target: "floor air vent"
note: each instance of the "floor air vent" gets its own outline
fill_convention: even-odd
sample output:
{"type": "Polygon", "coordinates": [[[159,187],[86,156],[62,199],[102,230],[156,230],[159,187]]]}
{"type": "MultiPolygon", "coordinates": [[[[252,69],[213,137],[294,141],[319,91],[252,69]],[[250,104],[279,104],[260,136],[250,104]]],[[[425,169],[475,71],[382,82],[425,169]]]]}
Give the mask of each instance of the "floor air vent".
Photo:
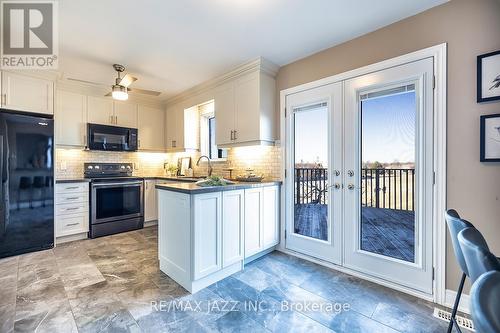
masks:
{"type": "MultiPolygon", "coordinates": [[[[464,317],[457,315],[456,320],[459,326],[468,330],[475,332],[473,321],[464,317]]],[[[444,321],[449,322],[451,317],[451,313],[442,309],[434,308],[434,314],[433,312],[434,317],[438,318],[444,321]]]]}

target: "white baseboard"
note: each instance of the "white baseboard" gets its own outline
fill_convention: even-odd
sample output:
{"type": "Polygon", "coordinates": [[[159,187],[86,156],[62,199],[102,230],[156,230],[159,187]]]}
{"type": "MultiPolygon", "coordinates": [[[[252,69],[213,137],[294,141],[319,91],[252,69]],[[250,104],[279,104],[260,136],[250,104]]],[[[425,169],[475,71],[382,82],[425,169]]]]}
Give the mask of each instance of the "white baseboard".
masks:
{"type": "Polygon", "coordinates": [[[150,221],[144,222],[144,228],[148,227],[155,226],[159,223],[158,222],[157,220],[152,220],[154,221],[150,221]]]}
{"type": "MultiPolygon", "coordinates": [[[[470,314],[470,297],[468,294],[462,293],[460,300],[459,306],[458,310],[463,313],[470,314]]],[[[456,291],[452,290],[446,289],[445,294],[445,306],[451,308],[449,309],[453,308],[453,307],[457,293],[456,291]]]]}
{"type": "Polygon", "coordinates": [[[77,234],[59,237],[56,238],[56,247],[57,245],[57,244],[61,244],[63,243],[70,242],[78,240],[87,239],[88,237],[88,233],[86,232],[82,232],[84,233],[79,233],[77,234]]]}

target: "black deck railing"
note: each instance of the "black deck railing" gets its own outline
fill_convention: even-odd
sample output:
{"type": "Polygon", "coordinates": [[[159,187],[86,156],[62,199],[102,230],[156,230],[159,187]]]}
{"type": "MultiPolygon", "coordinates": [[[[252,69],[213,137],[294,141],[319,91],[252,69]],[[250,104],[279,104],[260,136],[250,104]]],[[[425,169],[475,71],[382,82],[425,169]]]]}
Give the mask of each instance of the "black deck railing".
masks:
{"type": "MultiPolygon", "coordinates": [[[[389,209],[408,210],[413,211],[415,202],[414,190],[415,186],[415,169],[407,169],[399,168],[383,169],[363,168],[361,176],[361,204],[365,207],[385,208],[389,209]]],[[[326,168],[295,168],[295,204],[327,204],[328,180],[328,173],[326,168]]]]}

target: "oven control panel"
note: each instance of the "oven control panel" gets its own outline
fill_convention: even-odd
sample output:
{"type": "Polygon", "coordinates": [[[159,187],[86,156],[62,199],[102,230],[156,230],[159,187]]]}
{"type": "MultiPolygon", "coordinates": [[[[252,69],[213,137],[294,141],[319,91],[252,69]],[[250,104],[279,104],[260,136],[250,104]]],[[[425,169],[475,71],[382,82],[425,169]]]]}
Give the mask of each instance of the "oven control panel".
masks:
{"type": "Polygon", "coordinates": [[[132,176],[133,172],[133,163],[84,163],[84,175],[86,178],[107,177],[128,177],[132,176]]]}

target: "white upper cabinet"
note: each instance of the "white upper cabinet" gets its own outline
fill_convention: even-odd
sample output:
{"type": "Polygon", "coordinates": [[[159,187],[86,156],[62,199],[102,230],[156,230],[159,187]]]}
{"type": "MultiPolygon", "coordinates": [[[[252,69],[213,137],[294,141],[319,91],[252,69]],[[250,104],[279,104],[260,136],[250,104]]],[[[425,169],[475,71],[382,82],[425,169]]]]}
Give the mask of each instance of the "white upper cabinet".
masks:
{"type": "Polygon", "coordinates": [[[2,97],[1,104],[3,108],[22,111],[46,114],[54,114],[54,85],[52,81],[8,72],[2,72],[2,82],[1,87],[2,97]]]}
{"type": "Polygon", "coordinates": [[[259,70],[248,73],[236,78],[233,82],[227,83],[217,88],[214,94],[216,125],[216,143],[218,146],[225,147],[262,144],[267,145],[272,145],[276,139],[275,90],[275,79],[265,72],[259,70]]]}
{"type": "Polygon", "coordinates": [[[216,121],[216,138],[215,138],[217,145],[228,145],[233,142],[235,122],[235,93],[234,82],[229,82],[216,88],[214,95],[214,106],[216,121]]]}
{"type": "Polygon", "coordinates": [[[113,103],[112,99],[108,98],[100,97],[88,96],[87,100],[88,116],[88,123],[108,125],[114,124],[113,103]]]}
{"type": "Polygon", "coordinates": [[[129,102],[113,101],[114,109],[114,125],[120,126],[122,127],[137,128],[137,104],[129,102]]]}
{"type": "Polygon", "coordinates": [[[181,104],[177,104],[172,106],[167,107],[165,119],[166,119],[166,147],[167,151],[174,152],[199,149],[199,115],[197,109],[192,107],[185,110],[181,104]]]}
{"type": "Polygon", "coordinates": [[[138,107],[138,124],[139,146],[139,150],[147,150],[162,151],[165,147],[164,143],[165,133],[165,111],[161,109],[140,105],[138,107]]]}
{"type": "Polygon", "coordinates": [[[55,115],[56,144],[75,146],[85,146],[86,144],[87,103],[87,97],[84,95],[72,92],[58,90],[57,95],[57,99],[55,115]]]}

